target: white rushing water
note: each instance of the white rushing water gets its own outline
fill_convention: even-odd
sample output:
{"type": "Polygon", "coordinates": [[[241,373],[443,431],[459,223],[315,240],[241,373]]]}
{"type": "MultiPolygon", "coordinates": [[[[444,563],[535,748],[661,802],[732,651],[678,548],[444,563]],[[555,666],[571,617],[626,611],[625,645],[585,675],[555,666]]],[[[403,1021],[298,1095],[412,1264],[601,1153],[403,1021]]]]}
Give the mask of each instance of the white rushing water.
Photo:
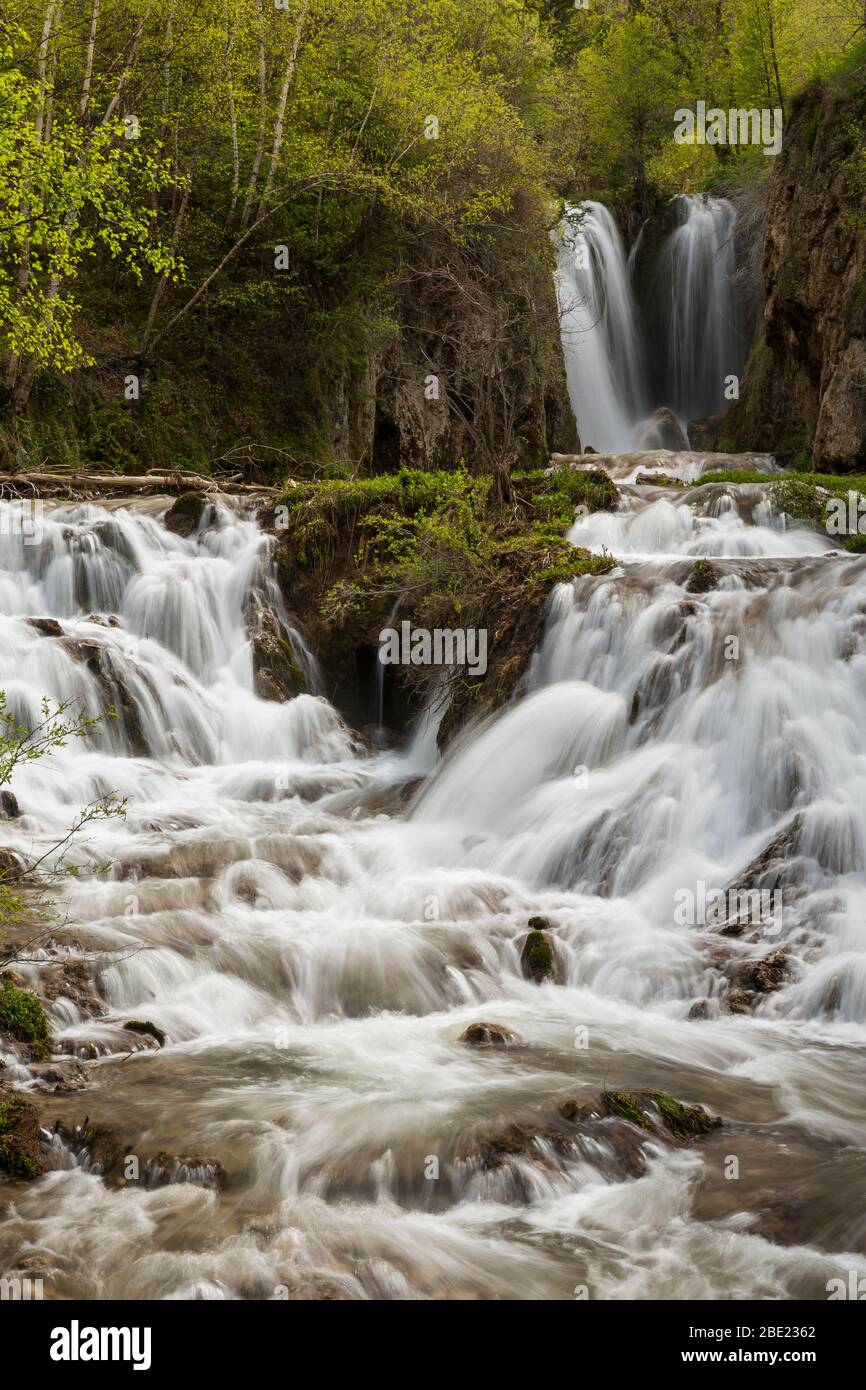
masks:
{"type": "Polygon", "coordinates": [[[569,394],[583,447],[599,452],[662,448],[686,449],[688,422],[723,410],[730,402],[746,353],[736,281],[735,211],[729,200],[703,195],[681,195],[670,201],[671,226],[644,275],[641,303],[635,288],[635,271],[645,226],[628,256],[613,215],[601,204],[589,200],[569,209],[557,235],[556,285],[569,394]]]}
{"type": "Polygon", "coordinates": [[[556,282],[569,393],[584,447],[591,446],[595,451],[626,450],[639,444],[638,420],[646,413],[638,315],[622,241],[611,213],[599,202],[587,202],[572,210],[559,232],[556,282]]]}
{"type": "Polygon", "coordinates": [[[573,538],[623,557],[617,570],[557,586],[525,697],[436,763],[434,723],[424,723],[407,753],[367,756],[324,698],[304,695],[281,705],[256,698],[243,616],[251,590],[269,589],[269,544],[252,521],[220,507],[187,541],[170,535],[147,509],[64,508],[51,514],[41,546],[3,532],[1,685],[21,719],[33,719],[41,697],[78,700],[97,714],[106,699],[93,662],[114,681],[121,718],[14,775],[21,818],[4,822],[4,845],[31,858],[64,832],[79,807],[112,791],[129,799],[126,819],[92,824],[72,853],[82,872],[62,887],[68,926],[18,971],[34,982],[43,966],[89,960],[105,1012],[95,1015],[68,989],[51,1005],[57,1050],[87,1067],[87,1090],[50,1095],[42,1070],[6,1058],[10,1075],[54,1117],[113,1126],[144,1172],[156,1153],[194,1157],[169,1185],[104,1180],[57,1139],[56,1168],[29,1186],[0,1191],[0,1270],[39,1268],[57,1297],[571,1298],[584,1285],[592,1298],[825,1298],[828,1278],[866,1272],[864,1223],[853,1201],[866,1171],[862,1070],[866,1033],[866,762],[861,731],[866,683],[866,560],[830,552],[809,532],[785,528],[760,488],[742,495],[710,486],[660,498],[658,489],[627,489],[619,514],[590,517],[573,538]],[[723,1128],[691,1148],[645,1139],[639,1165],[629,1167],[608,1127],[561,1146],[543,1133],[485,1162],[484,1136],[547,1131],[565,1100],[591,1101],[605,1087],[664,1091],[725,1117],[723,1128]],[[678,893],[768,878],[781,884],[783,912],[739,937],[676,918],[678,893]],[[728,1013],[733,974],[782,946],[789,973],[750,1013],[728,1013]],[[523,976],[519,957],[532,914],[548,918],[556,975],[541,986],[523,976]],[[511,1047],[478,1050],[459,1039],[479,1019],[513,1031],[511,1047]],[[711,557],[719,584],[706,594],[688,591],[696,557],[711,557]],[[148,1019],[167,1034],[162,1051],[122,1030],[127,1019],[148,1019]],[[34,630],[27,616],[57,618],[64,636],[34,630]],[[205,1159],[219,1160],[229,1179],[218,1192],[205,1159]],[[724,1178],[731,1154],[740,1162],[738,1181],[724,1178]]]}
{"type": "Polygon", "coordinates": [[[724,393],[730,377],[739,373],[744,358],[738,301],[734,291],[736,264],[734,241],[735,211],[727,199],[704,196],[680,196],[674,200],[675,227],[663,244],[658,267],[658,292],[666,335],[666,403],[686,421],[721,412],[733,397],[724,393]]]}

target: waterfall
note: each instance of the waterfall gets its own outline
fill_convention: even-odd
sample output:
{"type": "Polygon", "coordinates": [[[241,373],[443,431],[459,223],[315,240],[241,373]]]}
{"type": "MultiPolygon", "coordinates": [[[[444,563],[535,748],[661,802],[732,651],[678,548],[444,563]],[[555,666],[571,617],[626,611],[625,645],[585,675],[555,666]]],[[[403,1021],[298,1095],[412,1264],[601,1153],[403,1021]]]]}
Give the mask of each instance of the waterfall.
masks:
{"type": "Polygon", "coordinates": [[[674,227],[662,246],[658,267],[657,299],[666,328],[665,401],[686,421],[721,412],[729,402],[725,395],[725,378],[739,374],[744,360],[740,311],[735,289],[734,209],[728,200],[702,195],[676,197],[673,201],[674,227]]]}
{"type": "Polygon", "coordinates": [[[635,421],[645,412],[643,375],[637,311],[623,245],[612,215],[601,203],[587,202],[569,210],[559,233],[556,282],[569,393],[584,449],[589,445],[597,452],[627,450],[635,445],[635,421]]]}
{"type": "Polygon", "coordinates": [[[0,1045],[6,1077],[55,1115],[117,1130],[122,1154],[140,1156],[142,1180],[108,1181],[58,1133],[45,1177],[17,1186],[0,1225],[0,1269],[11,1272],[38,1250],[53,1297],[80,1298],[352,1298],[569,1299],[581,1283],[597,1298],[826,1298],[827,1279],[866,1267],[852,1216],[866,1173],[862,1062],[866,1041],[866,763],[861,732],[866,685],[866,558],[841,553],[805,526],[784,526],[769,485],[703,485],[669,490],[624,486],[620,510],[579,519],[572,541],[618,553],[618,569],[556,586],[528,678],[529,693],[436,760],[434,720],[424,720],[406,754],[367,752],[324,698],[305,694],[281,704],[256,697],[244,613],[270,571],[269,542],[249,516],[217,506],[189,539],[170,534],[152,505],[55,507],[36,546],[0,524],[0,683],[19,719],[33,720],[41,697],[76,700],[96,715],[112,694],[120,716],[12,776],[20,814],[2,821],[4,849],[34,859],[58,839],[81,806],[112,791],[128,799],[126,818],[92,823],[71,848],[57,932],[14,967],[27,984],[51,979],[52,1062],[27,1064],[0,1045]],[[606,1088],[664,1090],[726,1117],[726,1127],[692,1148],[632,1132],[625,1155],[616,1121],[568,1131],[566,1116],[606,1088]],[[681,898],[736,886],[782,894],[769,922],[725,928],[678,916],[681,898]],[[556,974],[539,985],[520,966],[530,918],[544,916],[556,974]],[[768,1174],[801,1195],[778,1240],[768,1174]],[[462,1036],[480,1019],[513,1037],[502,1049],[471,1047],[462,1036]],[[750,998],[748,982],[774,952],[772,986],[750,998]],[[747,1154],[737,1184],[717,1181],[727,1153],[747,1154]],[[164,1048],[122,1027],[141,1019],[165,1033],[164,1048]],[[690,587],[697,559],[712,566],[713,587],[690,587]]]}
{"type": "Polygon", "coordinates": [[[725,395],[726,378],[741,372],[745,356],[741,309],[735,284],[734,209],[728,200],[701,195],[679,195],[667,209],[673,224],[660,243],[647,239],[645,223],[627,257],[612,214],[598,202],[586,202],[569,211],[558,233],[556,283],[569,394],[583,446],[599,452],[624,452],[637,449],[686,449],[688,421],[722,411],[730,401],[725,395]]]}

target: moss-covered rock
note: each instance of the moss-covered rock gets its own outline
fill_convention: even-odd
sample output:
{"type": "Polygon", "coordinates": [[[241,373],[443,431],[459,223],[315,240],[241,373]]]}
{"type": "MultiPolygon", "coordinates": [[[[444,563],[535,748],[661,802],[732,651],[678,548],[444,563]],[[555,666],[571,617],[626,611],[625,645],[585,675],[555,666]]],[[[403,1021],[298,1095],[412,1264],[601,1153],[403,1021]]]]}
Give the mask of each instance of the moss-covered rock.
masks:
{"type": "Polygon", "coordinates": [[[490,475],[473,476],[462,470],[429,473],[406,469],[380,477],[287,484],[276,507],[262,518],[273,526],[280,583],[289,607],[298,615],[324,669],[329,697],[358,728],[378,718],[379,697],[411,713],[447,684],[447,710],[438,730],[441,747],[470,719],[497,709],[515,693],[540,636],[547,598],[554,584],[581,574],[606,572],[615,561],[574,548],[565,538],[578,507],[615,509],[619,500],[615,485],[602,471],[556,468],[512,475],[509,502],[495,499],[490,475]],[[483,673],[464,666],[388,666],[383,684],[376,657],[381,629],[407,620],[413,628],[486,632],[488,665],[483,673]]]}
{"type": "Polygon", "coordinates": [[[6,975],[0,978],[0,1032],[15,1042],[24,1045],[34,1060],[43,1059],[49,1055],[50,1031],[48,1019],[42,1004],[37,995],[17,987],[6,975]]]}
{"type": "Polygon", "coordinates": [[[554,961],[553,950],[542,930],[530,930],[521,952],[521,964],[524,975],[539,984],[552,975],[554,970],[554,961]]]}
{"type": "Polygon", "coordinates": [[[9,1177],[28,1180],[38,1176],[45,1170],[39,1131],[39,1115],[35,1106],[24,1096],[15,1092],[0,1091],[0,1172],[9,1177]]]}
{"type": "Polygon", "coordinates": [[[702,558],[696,561],[685,587],[689,593],[705,593],[710,591],[718,585],[718,575],[716,570],[709,560],[702,558]]]}
{"type": "Polygon", "coordinates": [[[307,679],[297,660],[289,637],[276,615],[261,593],[253,593],[250,598],[245,611],[245,623],[251,646],[255,689],[260,698],[282,702],[308,690],[307,679]]]}
{"type": "Polygon", "coordinates": [[[674,1138],[684,1141],[712,1131],[722,1125],[722,1120],[718,1117],[709,1116],[701,1106],[688,1106],[661,1091],[653,1091],[652,1098],[659,1111],[664,1127],[674,1138]]]}
{"type": "Polygon", "coordinates": [[[605,1091],[602,1095],[602,1101],[607,1113],[623,1119],[644,1129],[651,1130],[653,1127],[648,1117],[642,1108],[637,1097],[629,1092],[619,1091],[605,1091]]]}
{"type": "Polygon", "coordinates": [[[164,1031],[148,1020],[130,1020],[123,1023],[123,1029],[137,1034],[150,1037],[155,1040],[160,1048],[164,1047],[166,1042],[166,1035],[164,1031]]]}
{"type": "Polygon", "coordinates": [[[197,530],[207,504],[205,496],[198,492],[186,492],[177,497],[163,518],[163,524],[167,530],[183,538],[187,538],[197,530]]]}

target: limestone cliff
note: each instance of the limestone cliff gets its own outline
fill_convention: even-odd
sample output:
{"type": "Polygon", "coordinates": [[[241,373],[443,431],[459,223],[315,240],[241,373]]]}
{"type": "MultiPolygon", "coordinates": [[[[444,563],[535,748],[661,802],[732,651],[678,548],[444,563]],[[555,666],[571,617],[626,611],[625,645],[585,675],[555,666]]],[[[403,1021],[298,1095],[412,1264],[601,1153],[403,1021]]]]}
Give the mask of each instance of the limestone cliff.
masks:
{"type": "Polygon", "coordinates": [[[829,86],[812,86],[795,101],[771,180],[766,216],[763,268],[766,298],[755,344],[743,380],[741,398],[731,408],[722,425],[720,445],[724,448],[773,450],[781,461],[825,469],[851,470],[866,463],[866,183],[863,148],[866,125],[866,71],[862,68],[829,86]]]}

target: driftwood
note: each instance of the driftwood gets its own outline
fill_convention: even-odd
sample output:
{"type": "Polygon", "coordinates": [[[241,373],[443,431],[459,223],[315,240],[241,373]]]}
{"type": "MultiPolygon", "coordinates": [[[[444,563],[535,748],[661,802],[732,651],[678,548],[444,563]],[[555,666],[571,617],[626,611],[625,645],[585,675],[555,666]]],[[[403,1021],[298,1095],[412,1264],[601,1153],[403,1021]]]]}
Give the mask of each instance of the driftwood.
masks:
{"type": "Polygon", "coordinates": [[[135,494],[147,495],[160,494],[178,495],[185,492],[273,495],[277,492],[277,488],[242,481],[242,473],[218,479],[204,478],[197,474],[165,470],[154,470],[145,475],[133,476],[118,474],[66,473],[42,471],[0,475],[0,497],[45,496],[73,496],[135,494]]]}

